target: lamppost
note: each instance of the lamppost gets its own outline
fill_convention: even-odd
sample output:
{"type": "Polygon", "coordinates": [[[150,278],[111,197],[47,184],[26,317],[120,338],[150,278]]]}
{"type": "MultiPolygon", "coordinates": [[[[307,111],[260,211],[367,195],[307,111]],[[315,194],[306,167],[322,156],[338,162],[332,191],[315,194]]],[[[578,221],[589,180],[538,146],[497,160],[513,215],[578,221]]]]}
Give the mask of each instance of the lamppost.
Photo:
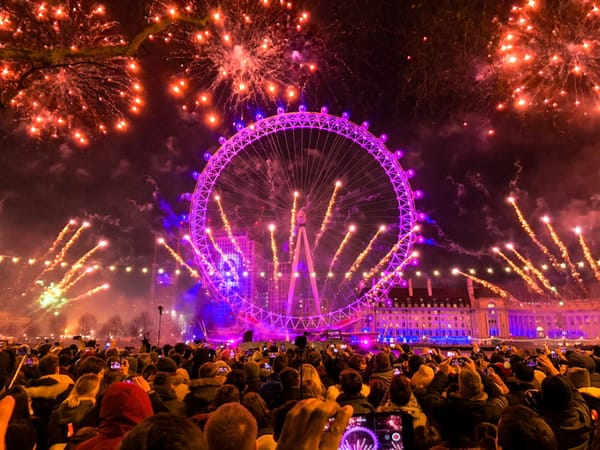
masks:
{"type": "Polygon", "coordinates": [[[164,306],[160,305],[158,307],[159,316],[158,329],[157,343],[157,347],[161,348],[160,347],[160,343],[161,329],[162,317],[163,311],[163,307],[164,306]]]}

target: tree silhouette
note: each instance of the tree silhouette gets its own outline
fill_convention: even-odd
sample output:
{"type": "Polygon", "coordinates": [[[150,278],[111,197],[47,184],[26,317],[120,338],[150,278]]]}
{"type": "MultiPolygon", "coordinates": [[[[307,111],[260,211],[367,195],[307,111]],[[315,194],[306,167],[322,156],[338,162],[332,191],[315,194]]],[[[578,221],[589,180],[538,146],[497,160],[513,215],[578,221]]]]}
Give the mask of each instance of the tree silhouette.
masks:
{"type": "Polygon", "coordinates": [[[98,322],[97,317],[93,314],[89,313],[85,313],[80,316],[78,324],[78,329],[80,334],[88,336],[92,334],[92,330],[97,330],[98,322]]]}
{"type": "Polygon", "coordinates": [[[120,315],[114,315],[109,317],[105,323],[100,327],[98,334],[99,337],[111,337],[120,336],[124,334],[125,329],[120,315]]]}

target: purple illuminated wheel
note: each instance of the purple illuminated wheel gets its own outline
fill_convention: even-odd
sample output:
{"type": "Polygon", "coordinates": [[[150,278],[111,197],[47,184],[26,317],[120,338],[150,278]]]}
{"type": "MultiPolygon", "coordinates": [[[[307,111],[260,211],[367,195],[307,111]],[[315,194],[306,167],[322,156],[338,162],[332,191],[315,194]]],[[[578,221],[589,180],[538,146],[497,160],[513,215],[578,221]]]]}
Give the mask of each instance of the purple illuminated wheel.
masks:
{"type": "Polygon", "coordinates": [[[377,137],[369,132],[367,123],[360,126],[348,120],[347,116],[338,117],[329,115],[324,108],[319,114],[302,110],[296,113],[283,113],[260,120],[248,127],[242,128],[229,140],[221,139],[221,145],[200,175],[192,199],[190,217],[192,241],[196,251],[196,259],[205,281],[216,295],[229,303],[240,319],[255,325],[265,325],[270,330],[320,330],[333,327],[341,328],[357,320],[369,303],[386,294],[411,256],[416,218],[413,195],[408,180],[409,174],[399,164],[400,151],[393,153],[385,146],[385,136],[377,137]]]}

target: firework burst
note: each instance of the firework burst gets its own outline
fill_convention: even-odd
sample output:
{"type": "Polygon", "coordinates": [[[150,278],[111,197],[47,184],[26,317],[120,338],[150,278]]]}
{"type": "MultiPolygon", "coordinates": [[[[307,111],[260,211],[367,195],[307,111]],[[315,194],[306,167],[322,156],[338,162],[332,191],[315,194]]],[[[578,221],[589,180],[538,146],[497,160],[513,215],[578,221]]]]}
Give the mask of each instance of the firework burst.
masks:
{"type": "Polygon", "coordinates": [[[9,0],[0,5],[0,97],[2,104],[14,111],[16,119],[31,136],[39,138],[51,137],[58,138],[68,137],[79,145],[86,145],[92,136],[127,129],[127,117],[140,111],[143,104],[141,95],[142,87],[136,76],[138,66],[134,58],[126,56],[126,43],[117,30],[117,23],[107,19],[104,6],[96,3],[67,0],[50,2],[9,0]]]}
{"type": "Polygon", "coordinates": [[[89,296],[108,288],[104,283],[102,289],[95,288],[81,293],[85,289],[93,282],[92,275],[96,273],[96,263],[90,263],[90,259],[95,256],[97,252],[107,246],[107,241],[102,241],[87,251],[74,262],[67,262],[66,257],[77,253],[86,248],[84,242],[78,242],[82,237],[83,233],[92,226],[87,222],[83,222],[78,228],[76,220],[71,220],[59,233],[51,245],[50,250],[46,250],[41,258],[29,258],[26,263],[20,268],[18,276],[11,280],[14,297],[9,299],[9,303],[19,308],[22,313],[23,307],[31,317],[39,317],[48,312],[57,312],[68,304],[77,299],[83,298],[84,294],[89,296]]]}
{"type": "Polygon", "coordinates": [[[150,15],[151,20],[157,21],[166,15],[177,16],[181,14],[209,17],[207,28],[200,30],[192,23],[164,35],[165,41],[177,43],[178,47],[174,57],[181,65],[182,70],[180,76],[173,80],[169,89],[172,94],[185,100],[183,110],[198,110],[204,112],[208,124],[219,123],[214,108],[227,108],[241,114],[247,105],[271,105],[283,98],[288,104],[297,101],[307,83],[319,67],[317,61],[322,50],[322,44],[310,34],[308,27],[310,16],[308,12],[297,9],[291,2],[271,0],[230,0],[222,2],[211,0],[207,2],[193,1],[180,6],[176,6],[158,1],[153,4],[150,15]]]}
{"type": "MultiPolygon", "coordinates": [[[[525,0],[519,5],[513,7],[509,19],[502,29],[497,54],[497,64],[500,74],[508,86],[516,109],[527,109],[560,110],[580,108],[585,115],[593,110],[597,111],[600,103],[600,9],[595,2],[584,0],[525,0]]],[[[508,105],[501,103],[497,108],[502,109],[508,105]]]]}

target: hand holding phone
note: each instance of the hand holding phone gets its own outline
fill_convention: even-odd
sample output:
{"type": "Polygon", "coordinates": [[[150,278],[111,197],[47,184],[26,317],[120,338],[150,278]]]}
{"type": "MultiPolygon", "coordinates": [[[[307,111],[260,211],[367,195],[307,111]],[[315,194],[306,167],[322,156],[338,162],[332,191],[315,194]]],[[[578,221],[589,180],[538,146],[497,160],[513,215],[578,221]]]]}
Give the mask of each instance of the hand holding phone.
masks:
{"type": "Polygon", "coordinates": [[[353,410],[351,406],[340,407],[336,402],[312,398],[300,401],[293,407],[287,415],[277,445],[277,450],[298,450],[298,442],[309,442],[314,444],[314,448],[327,449],[337,449],[349,423],[353,410]],[[323,431],[327,428],[327,432],[323,431]]]}

